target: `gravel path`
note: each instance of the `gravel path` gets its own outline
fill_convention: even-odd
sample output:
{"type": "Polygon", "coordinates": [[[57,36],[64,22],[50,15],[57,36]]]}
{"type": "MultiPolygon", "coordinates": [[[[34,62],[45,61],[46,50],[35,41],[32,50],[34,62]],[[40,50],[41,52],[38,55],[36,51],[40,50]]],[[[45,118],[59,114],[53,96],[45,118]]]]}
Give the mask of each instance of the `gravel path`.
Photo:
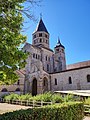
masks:
{"type": "Polygon", "coordinates": [[[18,105],[14,105],[5,103],[0,103],[0,114],[7,112],[18,110],[23,109],[27,109],[32,107],[18,105]]]}
{"type": "Polygon", "coordinates": [[[82,120],[90,120],[90,117],[88,117],[84,116],[86,117],[82,120]]]}

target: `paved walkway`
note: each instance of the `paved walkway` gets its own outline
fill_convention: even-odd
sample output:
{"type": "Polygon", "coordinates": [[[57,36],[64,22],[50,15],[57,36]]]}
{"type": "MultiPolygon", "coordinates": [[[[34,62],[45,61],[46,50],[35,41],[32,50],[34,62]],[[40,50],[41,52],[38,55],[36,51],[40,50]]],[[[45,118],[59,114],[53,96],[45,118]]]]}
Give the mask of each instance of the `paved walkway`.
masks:
{"type": "Polygon", "coordinates": [[[27,109],[32,107],[27,106],[15,105],[4,103],[0,103],[0,114],[4,114],[2,113],[13,111],[23,109],[27,109]]]}
{"type": "Polygon", "coordinates": [[[84,116],[86,117],[82,120],[90,120],[90,117],[88,117],[84,116]]]}

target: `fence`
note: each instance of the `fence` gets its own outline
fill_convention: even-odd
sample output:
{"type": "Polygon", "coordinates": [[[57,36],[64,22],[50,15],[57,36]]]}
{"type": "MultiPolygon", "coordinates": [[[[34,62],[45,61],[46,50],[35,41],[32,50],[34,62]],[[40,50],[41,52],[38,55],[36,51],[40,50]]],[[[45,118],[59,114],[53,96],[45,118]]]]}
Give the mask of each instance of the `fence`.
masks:
{"type": "Polygon", "coordinates": [[[6,100],[1,98],[0,101],[0,102],[5,103],[19,105],[27,106],[36,107],[41,107],[47,105],[51,105],[55,103],[51,102],[47,102],[41,101],[30,100],[32,101],[28,100],[6,100]]]}

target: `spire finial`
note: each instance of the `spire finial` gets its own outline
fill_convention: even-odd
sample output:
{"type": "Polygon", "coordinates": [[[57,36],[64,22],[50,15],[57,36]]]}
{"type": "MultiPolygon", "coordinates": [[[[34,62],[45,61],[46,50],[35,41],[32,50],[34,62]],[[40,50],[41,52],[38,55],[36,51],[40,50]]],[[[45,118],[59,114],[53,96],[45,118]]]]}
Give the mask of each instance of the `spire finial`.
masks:
{"type": "Polygon", "coordinates": [[[42,13],[40,13],[40,19],[42,19],[42,13]]]}
{"type": "Polygon", "coordinates": [[[58,44],[60,44],[60,39],[58,35],[58,44]]]}

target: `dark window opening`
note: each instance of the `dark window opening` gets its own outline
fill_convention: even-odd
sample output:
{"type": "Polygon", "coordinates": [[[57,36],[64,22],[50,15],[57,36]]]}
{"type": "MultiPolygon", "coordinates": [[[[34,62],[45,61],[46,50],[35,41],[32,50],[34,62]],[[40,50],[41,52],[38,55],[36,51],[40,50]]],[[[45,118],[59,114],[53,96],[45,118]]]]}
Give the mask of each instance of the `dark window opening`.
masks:
{"type": "Polygon", "coordinates": [[[87,82],[90,82],[90,75],[87,75],[87,82]]]}
{"type": "Polygon", "coordinates": [[[49,65],[47,63],[47,71],[49,71],[49,65]]]}
{"type": "Polygon", "coordinates": [[[44,87],[46,83],[44,79],[44,87]]]}
{"type": "Polygon", "coordinates": [[[19,92],[20,90],[20,88],[17,88],[15,91],[19,92]]]}
{"type": "Polygon", "coordinates": [[[35,36],[34,34],[33,39],[36,38],[36,34],[35,36]]]}
{"type": "Polygon", "coordinates": [[[56,49],[57,52],[59,52],[59,49],[56,49]]]}
{"type": "Polygon", "coordinates": [[[39,33],[39,37],[42,37],[42,33],[39,33]]]}
{"type": "Polygon", "coordinates": [[[46,40],[46,43],[48,43],[48,40],[46,40]]]}
{"type": "Polygon", "coordinates": [[[7,92],[7,89],[5,88],[3,88],[1,92],[7,92]]]}
{"type": "Polygon", "coordinates": [[[70,76],[69,79],[69,84],[72,84],[72,80],[70,76]]]}
{"type": "Polygon", "coordinates": [[[47,35],[45,34],[46,39],[47,37],[47,35]]]}
{"type": "Polygon", "coordinates": [[[57,79],[55,77],[55,85],[57,85],[57,79]]]}
{"type": "Polygon", "coordinates": [[[35,58],[35,53],[33,53],[33,58],[35,58]]]}
{"type": "Polygon", "coordinates": [[[47,55],[46,57],[46,62],[47,60],[47,55]]]}
{"type": "Polygon", "coordinates": [[[17,85],[20,85],[20,80],[18,80],[17,83],[17,85]]]}
{"type": "Polygon", "coordinates": [[[42,39],[40,39],[40,42],[42,42],[42,39]]]}

